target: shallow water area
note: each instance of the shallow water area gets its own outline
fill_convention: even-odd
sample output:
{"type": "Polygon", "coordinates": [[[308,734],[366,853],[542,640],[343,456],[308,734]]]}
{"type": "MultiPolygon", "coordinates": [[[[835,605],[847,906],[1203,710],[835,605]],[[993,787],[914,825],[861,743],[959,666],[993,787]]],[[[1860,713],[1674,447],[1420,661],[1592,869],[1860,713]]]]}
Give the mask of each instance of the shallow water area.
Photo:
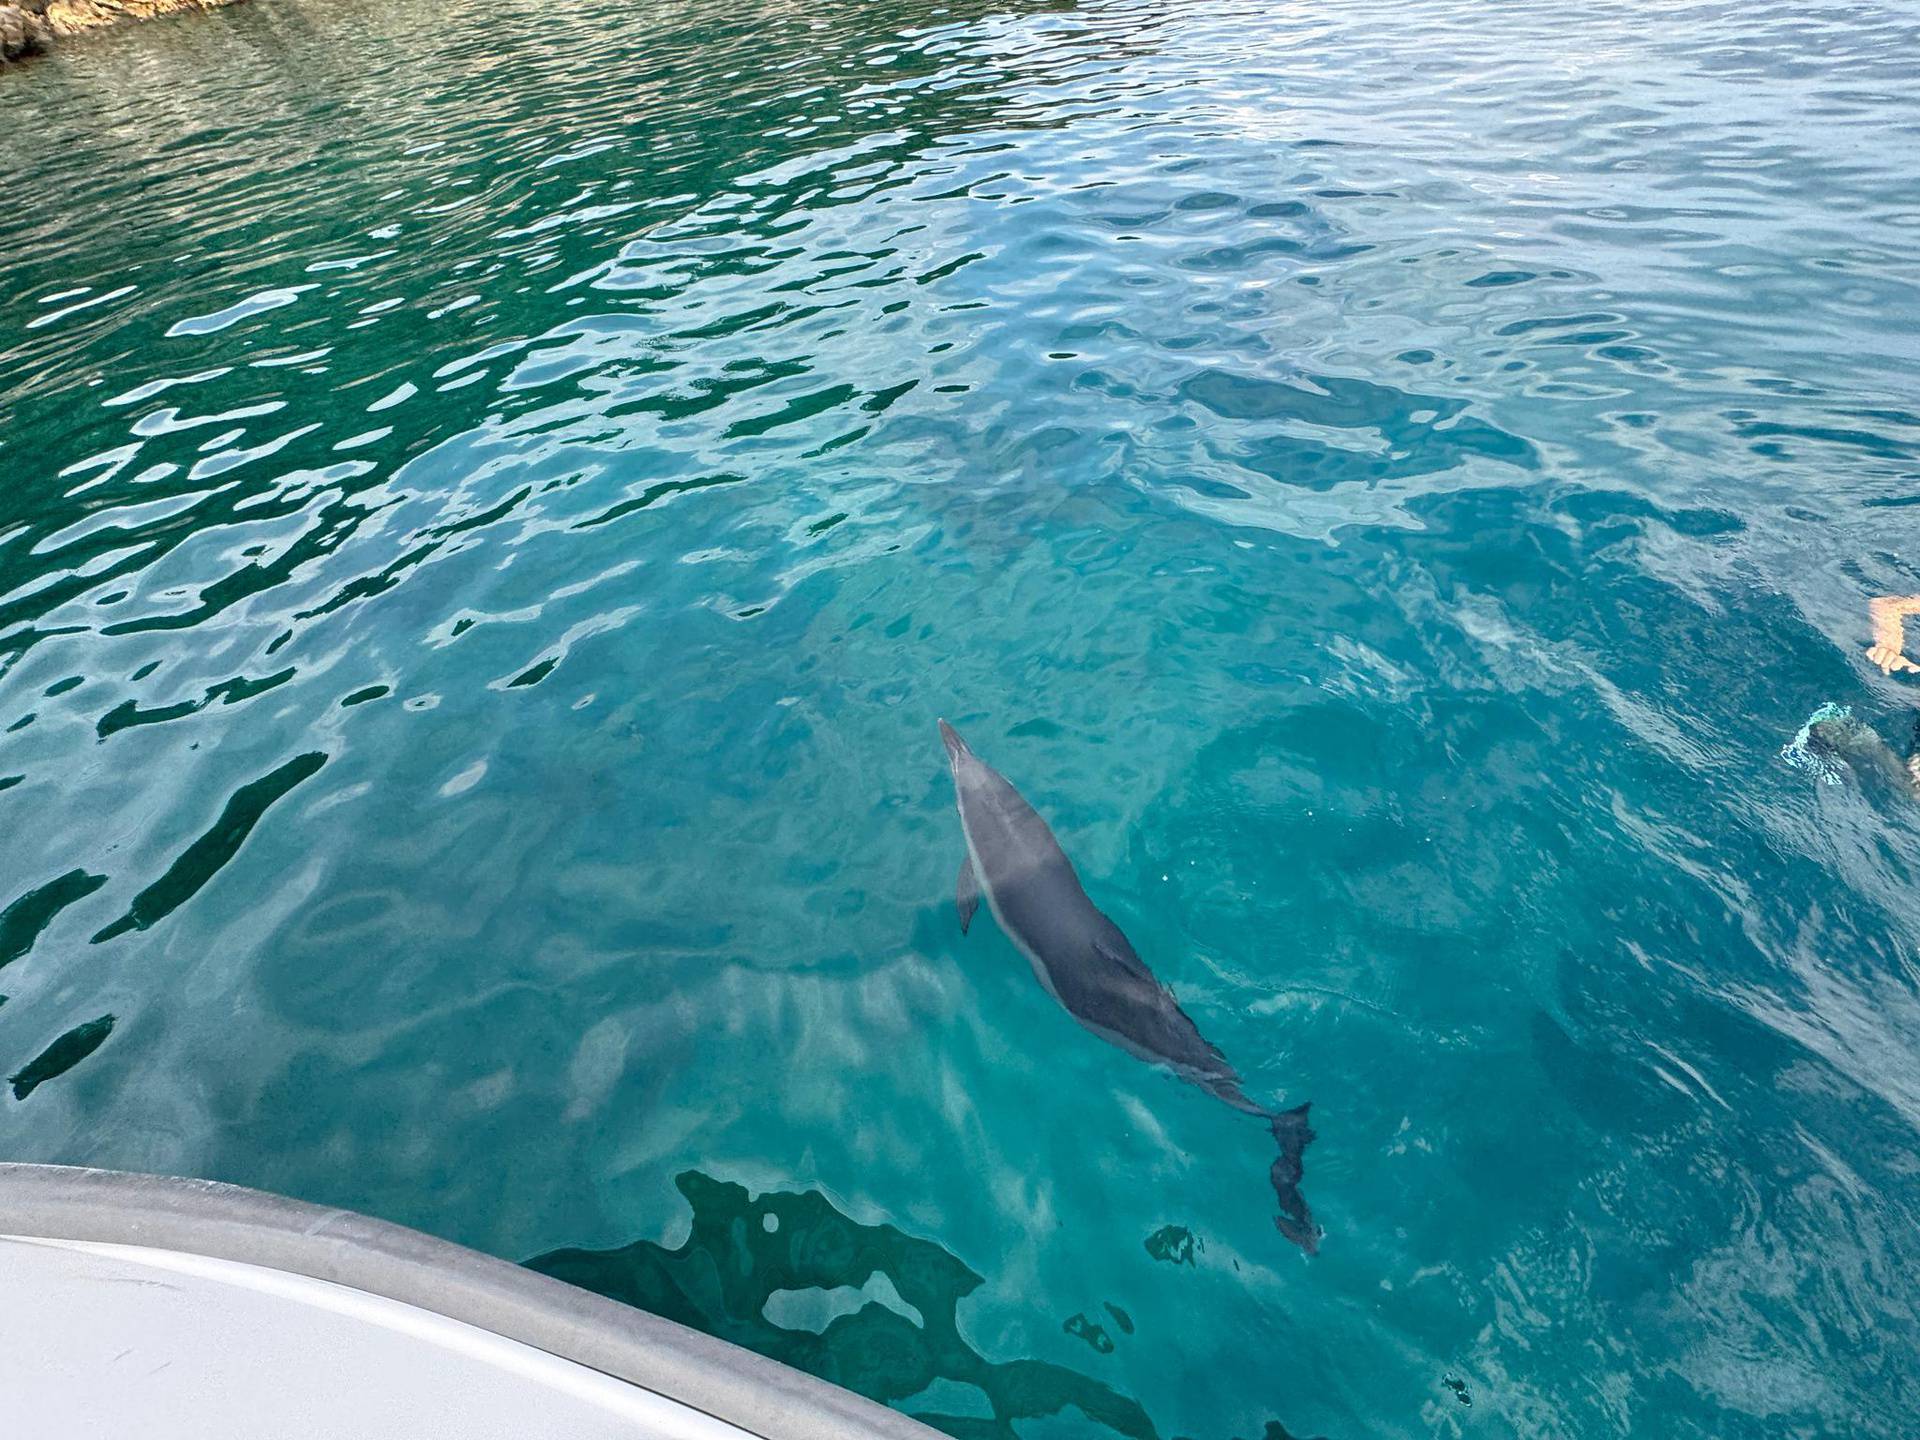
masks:
{"type": "Polygon", "coordinates": [[[1919,1404],[1920,812],[1887,786],[1809,774],[1780,753],[1822,704],[1904,746],[1915,692],[1864,667],[1866,596],[1919,591],[1920,16],[1877,4],[1151,3],[747,6],[260,0],[106,36],[0,75],[0,133],[25,137],[0,188],[0,1076],[0,1157],[205,1175],[362,1210],[593,1284],[975,1436],[1906,1435],[1919,1404]],[[962,846],[935,718],[944,715],[1047,816],[1089,891],[1264,1102],[1315,1104],[1304,1188],[1328,1236],[1311,1261],[1275,1233],[1260,1129],[1077,1028],[984,911],[963,938],[953,907],[962,846]]]}

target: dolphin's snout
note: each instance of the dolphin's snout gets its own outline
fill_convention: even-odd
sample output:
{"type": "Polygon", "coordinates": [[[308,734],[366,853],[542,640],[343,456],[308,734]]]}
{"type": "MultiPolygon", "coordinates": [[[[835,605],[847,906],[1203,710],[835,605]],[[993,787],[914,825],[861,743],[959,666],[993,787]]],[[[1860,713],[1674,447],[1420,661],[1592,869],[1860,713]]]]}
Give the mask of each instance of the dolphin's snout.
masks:
{"type": "Polygon", "coordinates": [[[971,755],[971,751],[965,742],[945,719],[941,717],[938,721],[939,732],[950,763],[956,763],[963,757],[971,755]]]}

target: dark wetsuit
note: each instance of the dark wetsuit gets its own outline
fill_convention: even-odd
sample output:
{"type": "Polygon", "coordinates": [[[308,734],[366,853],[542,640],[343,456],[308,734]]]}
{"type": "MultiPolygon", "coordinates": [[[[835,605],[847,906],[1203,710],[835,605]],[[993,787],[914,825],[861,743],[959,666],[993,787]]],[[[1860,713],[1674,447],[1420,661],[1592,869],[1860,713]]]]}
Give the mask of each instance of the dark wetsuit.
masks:
{"type": "Polygon", "coordinates": [[[1790,762],[1811,770],[1830,782],[1837,782],[1843,769],[1878,779],[1915,798],[1920,800],[1920,714],[1916,716],[1904,754],[1898,753],[1872,727],[1854,718],[1848,707],[1825,705],[1817,711],[1782,753],[1790,762]]]}

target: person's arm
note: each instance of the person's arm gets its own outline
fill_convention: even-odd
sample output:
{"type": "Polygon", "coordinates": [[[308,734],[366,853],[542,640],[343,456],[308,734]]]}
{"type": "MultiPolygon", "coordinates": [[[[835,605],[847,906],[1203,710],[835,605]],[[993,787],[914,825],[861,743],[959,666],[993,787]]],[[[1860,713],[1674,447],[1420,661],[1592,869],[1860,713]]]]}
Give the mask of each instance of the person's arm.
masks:
{"type": "Polygon", "coordinates": [[[1920,673],[1920,666],[1905,657],[1903,619],[1910,614],[1920,614],[1920,596],[1885,596],[1871,599],[1868,606],[1874,641],[1867,652],[1867,659],[1887,674],[1902,671],[1920,673]]]}

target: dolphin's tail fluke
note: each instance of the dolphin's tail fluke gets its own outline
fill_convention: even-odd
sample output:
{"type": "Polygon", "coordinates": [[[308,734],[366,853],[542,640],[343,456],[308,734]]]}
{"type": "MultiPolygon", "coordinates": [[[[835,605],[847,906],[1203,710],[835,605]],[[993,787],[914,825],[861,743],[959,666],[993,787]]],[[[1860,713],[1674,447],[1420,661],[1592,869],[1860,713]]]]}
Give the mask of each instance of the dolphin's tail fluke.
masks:
{"type": "Polygon", "coordinates": [[[1321,1232],[1299,1187],[1303,1176],[1303,1152],[1316,1136],[1307,1119],[1311,1101],[1292,1109],[1272,1114],[1267,1117],[1281,1152],[1271,1167],[1270,1178],[1281,1210],[1274,1221],[1280,1232],[1310,1255],[1316,1253],[1321,1232]]]}

